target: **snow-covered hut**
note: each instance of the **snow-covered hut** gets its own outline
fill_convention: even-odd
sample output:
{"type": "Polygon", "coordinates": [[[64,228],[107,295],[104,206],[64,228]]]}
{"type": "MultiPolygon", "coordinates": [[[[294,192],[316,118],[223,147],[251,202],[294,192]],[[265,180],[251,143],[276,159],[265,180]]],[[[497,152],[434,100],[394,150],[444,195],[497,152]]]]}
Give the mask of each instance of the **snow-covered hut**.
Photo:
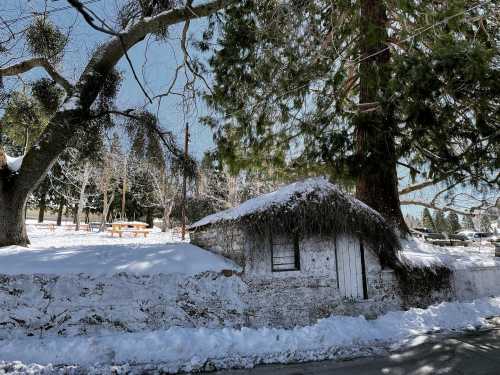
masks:
{"type": "MultiPolygon", "coordinates": [[[[251,199],[236,207],[206,217],[190,226],[191,241],[201,247],[231,259],[242,267],[245,279],[266,279],[271,288],[281,282],[285,286],[307,279],[309,285],[319,285],[327,288],[329,297],[348,298],[352,300],[364,300],[383,296],[384,272],[398,265],[397,251],[399,247],[398,237],[378,213],[363,203],[340,190],[324,178],[309,178],[286,186],[274,192],[251,199]],[[276,280],[274,285],[270,280],[276,280]]],[[[391,284],[395,278],[390,275],[384,279],[391,284]]]]}

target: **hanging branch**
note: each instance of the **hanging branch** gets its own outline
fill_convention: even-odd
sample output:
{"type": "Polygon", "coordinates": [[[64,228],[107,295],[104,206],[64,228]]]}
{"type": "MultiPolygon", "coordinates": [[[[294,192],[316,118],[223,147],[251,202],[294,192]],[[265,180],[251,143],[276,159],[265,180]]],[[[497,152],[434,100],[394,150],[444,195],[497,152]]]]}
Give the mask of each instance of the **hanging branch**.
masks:
{"type": "Polygon", "coordinates": [[[40,67],[44,69],[49,75],[52,79],[64,88],[68,95],[71,95],[74,89],[74,86],[56,70],[50,62],[45,58],[33,58],[16,64],[0,69],[0,77],[13,76],[21,74],[29,71],[35,68],[40,67]]]}
{"type": "Polygon", "coordinates": [[[67,0],[79,13],[81,13],[85,20],[90,26],[96,30],[119,38],[126,59],[131,70],[135,80],[138,84],[141,90],[150,103],[152,103],[152,100],[142,84],[136,72],[132,62],[129,56],[121,34],[115,31],[109,26],[105,22],[104,20],[99,17],[91,10],[87,11],[85,6],[78,0],[67,0]],[[101,27],[95,24],[94,18],[98,20],[105,27],[101,27]]]}

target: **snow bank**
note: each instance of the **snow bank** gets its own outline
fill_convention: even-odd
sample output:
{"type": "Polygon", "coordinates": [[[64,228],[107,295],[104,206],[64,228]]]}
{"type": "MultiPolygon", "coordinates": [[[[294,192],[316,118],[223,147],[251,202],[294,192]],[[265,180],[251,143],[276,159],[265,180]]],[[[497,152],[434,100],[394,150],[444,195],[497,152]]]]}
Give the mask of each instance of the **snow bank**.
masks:
{"type": "Polygon", "coordinates": [[[427,332],[461,330],[486,325],[486,318],[500,314],[500,298],[487,298],[468,303],[443,303],[424,309],[415,308],[404,312],[392,312],[373,320],[367,320],[363,317],[349,317],[335,316],[320,320],[314,325],[290,330],[265,328],[257,329],[234,329],[176,328],[148,332],[128,333],[89,337],[53,337],[42,339],[34,337],[4,341],[0,347],[0,361],[20,361],[24,363],[37,363],[39,369],[45,366],[64,365],[94,366],[158,364],[163,372],[188,371],[206,368],[251,367],[260,363],[282,363],[340,358],[387,349],[405,343],[410,338],[427,332]]]}
{"type": "Polygon", "coordinates": [[[452,247],[444,246],[436,246],[425,242],[417,238],[412,238],[414,239],[401,241],[402,250],[399,254],[401,261],[407,264],[418,267],[437,266],[444,266],[454,270],[459,270],[482,267],[500,267],[500,262],[494,255],[494,247],[489,245],[473,244],[471,246],[463,247],[456,246],[452,247]]]}
{"type": "Polygon", "coordinates": [[[24,156],[14,157],[8,156],[10,155],[5,154],[6,158],[7,165],[10,170],[14,172],[15,172],[19,171],[22,165],[23,160],[24,156]]]}
{"type": "Polygon", "coordinates": [[[32,244],[29,248],[17,246],[4,247],[0,248],[0,274],[12,275],[17,274],[54,274],[59,275],[84,273],[92,275],[110,275],[122,272],[138,274],[176,273],[185,274],[195,274],[207,271],[219,271],[225,269],[239,269],[239,267],[227,259],[188,243],[176,242],[171,233],[153,232],[146,238],[125,235],[121,238],[111,237],[106,233],[73,232],[60,229],[53,232],[28,227],[30,239],[32,244]]]}

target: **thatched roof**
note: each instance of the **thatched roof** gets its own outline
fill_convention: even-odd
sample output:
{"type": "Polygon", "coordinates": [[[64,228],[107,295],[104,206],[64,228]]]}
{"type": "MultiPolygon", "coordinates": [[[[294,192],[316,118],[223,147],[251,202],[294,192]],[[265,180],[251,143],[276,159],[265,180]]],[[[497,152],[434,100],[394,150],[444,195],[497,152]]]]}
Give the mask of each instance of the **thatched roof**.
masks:
{"type": "Polygon", "coordinates": [[[377,254],[382,264],[394,268],[401,265],[396,253],[400,246],[398,237],[394,231],[385,221],[380,214],[355,198],[343,192],[324,178],[319,177],[299,181],[283,187],[276,191],[249,200],[236,207],[208,216],[191,225],[188,229],[193,230],[214,225],[218,226],[237,225],[253,235],[266,234],[270,229],[275,233],[296,233],[302,236],[307,235],[334,236],[341,234],[348,234],[357,236],[367,243],[377,254]]]}

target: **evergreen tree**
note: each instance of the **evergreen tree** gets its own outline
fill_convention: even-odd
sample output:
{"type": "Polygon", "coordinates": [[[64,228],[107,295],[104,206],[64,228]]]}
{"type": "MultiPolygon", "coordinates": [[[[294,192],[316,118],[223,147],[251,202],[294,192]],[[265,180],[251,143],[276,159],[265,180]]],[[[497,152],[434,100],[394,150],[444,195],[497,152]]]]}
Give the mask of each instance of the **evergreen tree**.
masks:
{"type": "Polygon", "coordinates": [[[448,233],[449,231],[449,227],[445,216],[443,212],[439,210],[435,211],[434,219],[434,223],[436,232],[441,233],[448,233]]]}
{"type": "Polygon", "coordinates": [[[424,208],[422,216],[422,225],[426,228],[428,228],[434,231],[435,231],[434,221],[433,220],[430,212],[428,208],[424,208]]]}
{"type": "Polygon", "coordinates": [[[206,100],[222,115],[204,119],[214,130],[219,155],[235,169],[276,165],[283,170],[306,173],[327,173],[335,179],[352,179],[356,181],[356,195],[405,232],[397,191],[397,164],[402,161],[406,164],[429,168],[425,177],[436,179],[446,178],[451,183],[466,176],[476,182],[494,171],[499,136],[496,130],[498,103],[495,99],[500,83],[500,70],[494,59],[498,54],[498,22],[491,18],[485,25],[485,32],[473,21],[494,13],[494,3],[485,3],[466,12],[471,7],[470,0],[456,0],[438,8],[432,1],[404,1],[391,5],[389,22],[384,0],[361,0],[356,7],[349,1],[306,1],[278,2],[243,0],[226,10],[219,47],[210,62],[214,72],[215,87],[206,100]],[[425,28],[433,32],[421,32],[425,28]],[[398,42],[407,39],[412,42],[398,42]]]}
{"type": "Polygon", "coordinates": [[[475,226],[472,217],[469,215],[465,215],[463,218],[462,225],[464,229],[469,230],[475,230],[475,226]]]}
{"type": "Polygon", "coordinates": [[[447,217],[447,220],[450,232],[453,233],[460,231],[461,227],[460,223],[459,222],[459,218],[457,214],[453,212],[450,212],[447,217]]]}
{"type": "Polygon", "coordinates": [[[484,214],[483,214],[480,219],[480,231],[483,232],[491,232],[491,221],[488,215],[484,214]]]}

